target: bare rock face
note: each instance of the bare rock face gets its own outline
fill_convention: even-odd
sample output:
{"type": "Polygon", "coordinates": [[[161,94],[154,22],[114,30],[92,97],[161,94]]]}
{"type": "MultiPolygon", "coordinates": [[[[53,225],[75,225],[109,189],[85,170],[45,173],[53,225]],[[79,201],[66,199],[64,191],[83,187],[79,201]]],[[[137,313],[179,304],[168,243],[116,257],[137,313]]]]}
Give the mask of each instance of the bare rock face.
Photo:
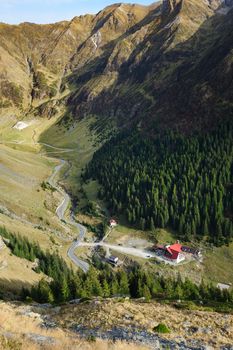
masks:
{"type": "Polygon", "coordinates": [[[162,15],[164,16],[169,14],[175,9],[177,5],[181,3],[181,0],[163,0],[162,7],[162,15]]]}

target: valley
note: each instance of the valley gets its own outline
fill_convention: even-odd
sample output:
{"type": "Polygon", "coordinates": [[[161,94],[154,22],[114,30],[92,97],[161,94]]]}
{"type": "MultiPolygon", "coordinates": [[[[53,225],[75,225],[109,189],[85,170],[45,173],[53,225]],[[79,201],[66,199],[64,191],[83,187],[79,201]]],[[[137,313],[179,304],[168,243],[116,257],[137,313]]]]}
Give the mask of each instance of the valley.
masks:
{"type": "MultiPolygon", "coordinates": [[[[4,140],[1,140],[1,149],[5,152],[1,152],[1,163],[8,162],[6,167],[8,174],[7,180],[4,172],[1,172],[2,179],[1,198],[2,211],[1,212],[1,223],[10,230],[19,232],[34,241],[38,241],[44,249],[48,248],[54,250],[58,249],[62,251],[62,255],[67,259],[67,244],[74,238],[77,233],[77,227],[72,232],[71,227],[74,223],[61,222],[65,220],[64,215],[69,204],[69,198],[61,214],[56,209],[60,207],[61,198],[65,194],[61,188],[56,186],[57,179],[60,175],[61,166],[59,157],[64,157],[64,154],[67,150],[46,144],[41,145],[35,137],[38,133],[43,123],[39,123],[23,130],[17,130],[13,129],[14,122],[8,123],[9,119],[6,118],[6,123],[3,127],[4,140]],[[22,169],[17,168],[17,179],[13,173],[10,173],[10,166],[15,167],[18,162],[22,169]],[[28,193],[25,187],[22,193],[22,182],[21,177],[28,181],[28,193]],[[12,200],[13,197],[12,192],[19,196],[19,200],[12,200]],[[41,147],[48,149],[47,156],[41,147]],[[32,185],[32,176],[34,181],[33,187],[32,185]],[[35,207],[36,216],[33,211],[35,207]],[[9,159],[12,161],[9,166],[9,159]],[[16,203],[21,203],[16,207],[16,203]],[[11,154],[11,159],[8,155],[11,154]],[[44,172],[41,171],[44,167],[44,172]]],[[[62,166],[69,168],[63,160],[62,166]]],[[[70,148],[69,152],[76,151],[70,148]]]]}
{"type": "Polygon", "coordinates": [[[0,22],[0,350],[44,349],[156,350],[161,349],[232,350],[233,276],[233,58],[233,0],[163,0],[148,6],[120,3],[110,5],[95,14],[76,16],[69,20],[40,25],[26,22],[15,26],[0,22]]]}
{"type": "MultiPolygon", "coordinates": [[[[2,133],[4,137],[1,143],[1,148],[5,151],[0,154],[9,160],[9,153],[15,156],[11,162],[19,162],[20,158],[24,160],[22,170],[16,169],[19,179],[17,183],[12,174],[8,175],[8,181],[14,180],[13,184],[9,183],[5,186],[1,196],[2,201],[1,224],[11,231],[26,235],[30,240],[39,242],[42,248],[59,252],[68,263],[72,261],[75,267],[79,267],[86,272],[96,248],[102,247],[125,259],[136,261],[145,266],[155,273],[165,273],[171,276],[176,276],[178,272],[184,277],[190,277],[199,284],[202,279],[216,283],[233,283],[230,267],[233,259],[231,255],[231,246],[227,248],[212,248],[196,242],[203,249],[204,259],[203,263],[196,264],[195,262],[174,267],[168,265],[162,266],[148,261],[152,258],[157,256],[149,249],[156,241],[149,231],[141,231],[123,225],[112,229],[104,241],[95,238],[95,233],[85,227],[85,220],[89,221],[89,214],[83,216],[77,211],[77,218],[74,214],[70,215],[71,203],[69,195],[64,192],[63,187],[72,196],[80,195],[78,207],[82,208],[90,201],[101,207],[105,213],[106,204],[99,200],[97,194],[99,185],[91,182],[86,184],[81,183],[81,170],[88,162],[96,148],[93,135],[88,134],[90,122],[82,121],[67,130],[65,126],[59,126],[55,117],[46,123],[33,120],[27,128],[20,130],[14,129],[14,121],[7,119],[4,125],[2,117],[2,133]],[[13,192],[20,193],[21,180],[20,176],[24,176],[25,168],[33,172],[26,175],[30,178],[28,195],[24,192],[19,209],[14,207],[17,201],[9,202],[13,192]],[[37,171],[41,178],[37,179],[37,186],[31,186],[31,173],[35,174],[35,162],[41,164],[47,172],[37,171]],[[32,198],[36,209],[37,216],[33,216],[30,202],[32,198]],[[40,186],[43,182],[49,184],[49,188],[42,190],[40,186]],[[83,188],[85,195],[83,199],[79,189],[83,188]],[[38,199],[33,194],[39,193],[42,198],[38,199]],[[81,219],[81,224],[84,218],[84,226],[77,222],[81,219]],[[218,273],[211,273],[217,268],[218,273]],[[57,180],[62,186],[57,186],[57,180]],[[49,207],[46,200],[51,202],[49,207]],[[3,200],[8,197],[8,201],[3,200]]],[[[176,239],[174,235],[164,230],[157,230],[155,237],[162,243],[173,243],[176,239]]],[[[3,271],[0,276],[5,277],[7,270],[3,271]]],[[[0,176],[6,176],[2,171],[0,176]]]]}

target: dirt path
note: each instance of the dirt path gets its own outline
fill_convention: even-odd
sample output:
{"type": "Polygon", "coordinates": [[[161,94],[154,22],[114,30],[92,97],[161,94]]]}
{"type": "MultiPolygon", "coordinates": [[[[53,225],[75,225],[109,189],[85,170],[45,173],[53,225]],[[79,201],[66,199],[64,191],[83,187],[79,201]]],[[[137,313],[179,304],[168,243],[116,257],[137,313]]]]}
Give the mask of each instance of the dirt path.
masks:
{"type": "Polygon", "coordinates": [[[102,241],[100,242],[94,243],[90,243],[80,242],[79,246],[86,247],[96,247],[101,246],[112,250],[117,251],[124,254],[142,258],[147,259],[154,257],[152,258],[157,258],[156,254],[152,252],[142,249],[137,248],[127,247],[111,244],[105,243],[102,241]]]}

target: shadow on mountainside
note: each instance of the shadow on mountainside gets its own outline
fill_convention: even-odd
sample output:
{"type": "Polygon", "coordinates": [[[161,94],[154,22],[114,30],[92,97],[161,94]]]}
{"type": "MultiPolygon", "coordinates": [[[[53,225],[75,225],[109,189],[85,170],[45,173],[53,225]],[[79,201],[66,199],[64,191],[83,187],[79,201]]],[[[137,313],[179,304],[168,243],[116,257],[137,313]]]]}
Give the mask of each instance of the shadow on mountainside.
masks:
{"type": "Polygon", "coordinates": [[[22,288],[28,289],[31,289],[34,283],[30,283],[21,279],[15,279],[1,278],[0,276],[0,299],[10,299],[13,297],[14,300],[18,295],[19,298],[22,290],[22,288]]]}
{"type": "MultiPolygon", "coordinates": [[[[220,118],[233,116],[233,83],[232,79],[233,73],[232,61],[233,35],[232,31],[233,23],[233,9],[225,15],[216,14],[206,20],[188,40],[174,44],[180,29],[176,22],[170,26],[165,22],[156,20],[157,26],[154,31],[135,47],[127,60],[115,68],[118,72],[118,77],[116,81],[96,95],[92,93],[92,89],[89,83],[91,79],[101,78],[109,73],[108,60],[116,45],[121,40],[139,29],[146,23],[154,24],[154,20],[157,16],[159,9],[155,8],[140,22],[119,38],[110,42],[101,48],[103,52],[100,56],[91,60],[81,68],[81,72],[75,71],[70,80],[77,87],[67,100],[67,105],[74,118],[79,119],[89,115],[97,115],[99,119],[108,117],[115,119],[119,127],[135,125],[142,120],[142,127],[152,133],[157,126],[164,127],[172,127],[187,133],[214,125],[220,118]]],[[[170,16],[168,20],[173,21],[175,17],[170,16]]]]}

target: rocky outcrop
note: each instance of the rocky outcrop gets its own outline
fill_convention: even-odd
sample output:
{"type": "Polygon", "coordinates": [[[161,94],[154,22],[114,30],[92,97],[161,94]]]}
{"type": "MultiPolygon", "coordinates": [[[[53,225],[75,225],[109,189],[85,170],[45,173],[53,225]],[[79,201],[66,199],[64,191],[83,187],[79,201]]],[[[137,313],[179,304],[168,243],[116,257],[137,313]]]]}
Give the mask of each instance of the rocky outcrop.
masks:
{"type": "Polygon", "coordinates": [[[162,15],[164,16],[168,15],[175,9],[177,5],[181,5],[179,4],[184,0],[163,0],[162,7],[162,15]]]}

